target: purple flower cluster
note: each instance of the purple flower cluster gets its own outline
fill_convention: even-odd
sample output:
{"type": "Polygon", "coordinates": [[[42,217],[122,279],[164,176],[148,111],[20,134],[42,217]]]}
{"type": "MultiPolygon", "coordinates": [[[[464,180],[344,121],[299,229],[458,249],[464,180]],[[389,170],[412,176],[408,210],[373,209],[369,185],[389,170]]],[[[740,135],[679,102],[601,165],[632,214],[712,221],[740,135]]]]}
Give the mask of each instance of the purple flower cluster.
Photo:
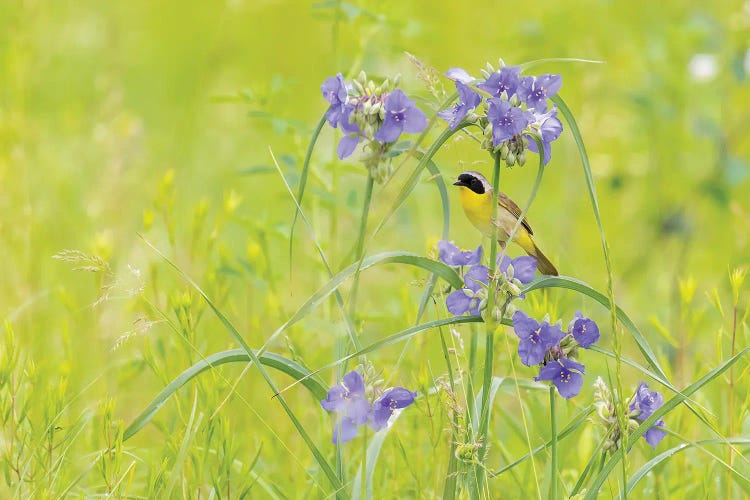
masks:
{"type": "Polygon", "coordinates": [[[542,365],[539,374],[534,380],[547,380],[552,382],[561,396],[567,399],[574,397],[580,392],[583,383],[584,365],[572,359],[578,346],[588,348],[599,339],[600,335],[596,323],[577,312],[566,333],[557,325],[544,321],[540,323],[521,311],[516,311],[512,318],[514,331],[519,338],[518,354],[523,364],[527,366],[542,365]]]}
{"type": "MultiPolygon", "coordinates": [[[[659,408],[664,404],[663,395],[655,391],[649,391],[649,387],[645,382],[641,382],[638,387],[635,394],[628,407],[631,413],[631,417],[634,417],[637,421],[642,422],[648,418],[659,408]]],[[[655,448],[667,434],[660,428],[664,427],[664,420],[661,418],[655,422],[653,426],[646,431],[643,436],[650,445],[655,448]]]]}
{"type": "Polygon", "coordinates": [[[325,410],[339,413],[339,418],[334,429],[332,443],[347,442],[353,439],[358,433],[359,426],[369,423],[370,427],[376,431],[380,430],[386,427],[391,416],[395,410],[404,408],[412,404],[417,394],[402,387],[396,387],[387,389],[370,404],[366,397],[364,379],[358,371],[351,371],[344,375],[342,383],[333,387],[328,392],[326,398],[319,403],[325,410]]]}
{"type": "MultiPolygon", "coordinates": [[[[457,317],[467,313],[471,315],[479,315],[486,297],[486,291],[489,281],[489,269],[480,263],[483,251],[481,245],[475,251],[461,250],[453,243],[442,239],[438,244],[440,261],[450,266],[462,268],[468,266],[469,268],[464,275],[464,287],[449,294],[446,299],[446,305],[449,312],[457,317]]],[[[532,281],[536,272],[537,261],[533,257],[525,256],[512,259],[505,255],[497,257],[496,266],[498,271],[504,275],[507,282],[516,281],[515,287],[532,281]]]]}
{"type": "Polygon", "coordinates": [[[510,166],[517,163],[521,165],[525,162],[525,148],[539,154],[535,136],[541,141],[544,164],[548,163],[551,157],[551,143],[559,137],[562,131],[562,124],[557,115],[557,109],[553,107],[549,109],[548,99],[558,92],[562,84],[562,76],[554,74],[544,74],[537,77],[531,76],[521,76],[521,69],[517,66],[502,66],[499,70],[490,72],[483,71],[486,78],[483,82],[474,78],[461,68],[450,68],[445,75],[454,81],[459,96],[458,101],[453,107],[439,113],[439,116],[448,122],[451,129],[456,129],[463,121],[477,122],[485,131],[488,136],[483,145],[491,151],[499,151],[503,160],[510,166]],[[486,111],[484,115],[473,112],[481,105],[483,97],[469,85],[473,85],[485,94],[486,111]]]}
{"type": "Polygon", "coordinates": [[[427,126],[427,117],[404,92],[396,87],[392,89],[389,81],[378,87],[362,78],[347,85],[341,73],[336,76],[327,78],[321,86],[321,92],[330,106],[326,114],[327,121],[334,129],[340,126],[344,135],[338,144],[337,153],[340,159],[350,156],[362,140],[376,141],[382,146],[395,143],[402,133],[419,133],[427,126]]]}

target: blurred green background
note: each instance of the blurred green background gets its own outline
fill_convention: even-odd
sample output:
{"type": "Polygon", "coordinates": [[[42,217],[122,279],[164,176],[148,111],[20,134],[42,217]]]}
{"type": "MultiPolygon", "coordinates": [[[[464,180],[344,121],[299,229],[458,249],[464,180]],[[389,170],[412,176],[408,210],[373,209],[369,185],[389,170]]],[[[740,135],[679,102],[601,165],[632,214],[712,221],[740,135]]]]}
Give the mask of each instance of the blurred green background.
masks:
{"type": "MultiPolygon", "coordinates": [[[[51,485],[34,476],[14,494],[70,491],[93,493],[113,485],[86,469],[91,453],[102,447],[103,401],[116,400],[114,418],[129,422],[170,379],[204,354],[235,346],[201,303],[138,235],[160,248],[215,297],[252,345],[259,345],[327,278],[303,225],[298,226],[291,274],[288,254],[289,230],[294,206],[272,164],[270,147],[294,187],[312,130],[326,108],[318,86],[331,74],[402,75],[407,94],[428,97],[405,51],[441,72],[458,65],[473,73],[501,56],[508,65],[555,56],[601,60],[604,64],[548,63],[531,71],[563,74],[563,96],[579,122],[592,164],[605,229],[612,251],[617,301],[633,316],[681,386],[712,367],[726,350],[727,321],[710,303],[729,298],[727,270],[750,261],[750,8],[748,2],[542,1],[532,3],[419,1],[415,2],[131,1],[127,2],[4,0],[0,4],[0,310],[15,333],[14,345],[6,338],[3,351],[19,350],[22,364],[3,372],[5,385],[25,369],[33,443],[50,417],[50,394],[60,394],[64,433],[77,421],[83,424],[56,470],[42,459],[32,461],[40,471],[58,470],[51,485]],[[67,248],[98,257],[97,272],[73,271],[87,262],[68,263],[52,257],[67,248]],[[188,327],[172,332],[157,309],[188,327]]],[[[554,146],[553,159],[529,216],[540,244],[562,272],[605,290],[606,270],[575,143],[567,130],[554,146]]],[[[238,390],[251,402],[230,401],[220,420],[245,466],[263,441],[262,470],[290,496],[307,490],[309,457],[254,374],[243,378],[238,390]],[[271,423],[276,438],[251,415],[249,405],[271,423]],[[297,465],[278,466],[289,457],[281,442],[290,446],[297,465]]],[[[336,270],[350,264],[365,177],[357,161],[334,161],[334,133],[323,130],[304,206],[336,270]]],[[[419,299],[421,272],[386,269],[363,277],[359,321],[369,341],[410,326],[419,299]]],[[[424,182],[368,248],[368,253],[395,249],[427,254],[441,234],[440,200],[430,182],[424,182]]],[[[334,359],[334,337],[343,331],[334,308],[325,308],[294,330],[278,350],[318,367],[334,359]]],[[[180,440],[164,444],[138,436],[134,441],[146,464],[135,464],[133,494],[157,494],[159,470],[171,471],[180,440]]],[[[455,140],[435,157],[448,181],[464,169],[490,171],[490,158],[469,141],[455,140]]],[[[240,372],[236,366],[197,384],[205,424],[240,372]]],[[[152,437],[181,432],[192,408],[193,390],[184,389],[179,403],[169,404],[152,437]]],[[[526,200],[537,171],[533,163],[503,172],[502,189],[519,202],[526,200]]],[[[327,443],[329,424],[309,396],[291,394],[290,400],[327,443]]],[[[453,199],[451,238],[465,248],[481,241],[453,199]]],[[[384,189],[376,188],[371,221],[382,219],[399,188],[398,177],[384,189]]],[[[429,378],[418,356],[411,356],[394,377],[412,384],[429,378]]],[[[563,293],[552,297],[552,316],[568,317],[585,302],[563,293]]],[[[184,466],[179,480],[193,491],[210,480],[184,466]]],[[[400,352],[396,347],[382,359],[386,372],[400,352]]],[[[130,471],[124,458],[117,476],[130,471]]]]}

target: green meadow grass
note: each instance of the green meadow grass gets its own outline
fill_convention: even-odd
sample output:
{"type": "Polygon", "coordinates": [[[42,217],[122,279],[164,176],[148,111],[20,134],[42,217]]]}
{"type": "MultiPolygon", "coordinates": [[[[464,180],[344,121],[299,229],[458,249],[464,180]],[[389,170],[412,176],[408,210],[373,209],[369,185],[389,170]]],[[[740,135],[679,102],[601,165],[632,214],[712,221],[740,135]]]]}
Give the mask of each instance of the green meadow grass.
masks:
{"type": "MultiPolygon", "coordinates": [[[[748,364],[750,297],[744,276],[750,261],[750,141],[747,134],[750,60],[750,12],[741,2],[539,2],[535,4],[404,2],[67,2],[0,1],[0,311],[4,324],[0,329],[0,497],[235,498],[428,497],[545,498],[577,493],[602,498],[744,498],[750,495],[748,364]],[[482,238],[465,218],[450,183],[464,169],[493,174],[492,158],[463,134],[452,135],[430,160],[418,152],[395,158],[400,167],[388,183],[374,186],[362,244],[357,240],[367,191],[367,173],[355,156],[340,162],[335,155],[338,133],[325,126],[306,165],[311,137],[326,108],[319,85],[332,74],[402,75],[401,87],[431,116],[435,102],[408,53],[440,72],[457,65],[474,73],[499,57],[512,64],[548,58],[584,58],[605,63],[545,62],[531,71],[562,73],[564,98],[585,142],[591,185],[568,121],[528,212],[537,242],[565,276],[587,283],[540,281],[519,306],[531,316],[567,322],[578,309],[598,322],[602,333],[599,352],[586,352],[584,388],[576,398],[555,401],[558,440],[553,456],[549,394],[519,361],[511,327],[494,336],[493,388],[482,464],[466,433],[468,406],[481,407],[486,325],[446,320],[444,288],[455,277],[433,263],[444,232],[461,247],[475,248],[482,238]],[[372,379],[418,391],[420,396],[386,431],[368,433],[338,447],[330,443],[334,420],[318,405],[328,388],[362,361],[372,379]],[[667,436],[655,450],[636,435],[626,459],[600,461],[599,446],[606,434],[592,409],[597,375],[628,397],[642,379],[664,395],[667,436]],[[611,264],[608,268],[588,188],[594,185],[611,264]],[[473,338],[476,342],[475,402],[466,395],[473,338]],[[609,288],[621,313],[612,329],[609,288]],[[431,296],[423,294],[433,272],[442,274],[431,296]],[[293,223],[302,179],[306,179],[299,218],[293,223]],[[680,393],[644,375],[648,369],[680,393]],[[447,182],[447,199],[436,187],[447,182]]],[[[525,207],[537,179],[536,155],[525,166],[501,170],[501,189],[525,207]]],[[[425,151],[445,128],[438,122],[421,144],[425,151]]]]}

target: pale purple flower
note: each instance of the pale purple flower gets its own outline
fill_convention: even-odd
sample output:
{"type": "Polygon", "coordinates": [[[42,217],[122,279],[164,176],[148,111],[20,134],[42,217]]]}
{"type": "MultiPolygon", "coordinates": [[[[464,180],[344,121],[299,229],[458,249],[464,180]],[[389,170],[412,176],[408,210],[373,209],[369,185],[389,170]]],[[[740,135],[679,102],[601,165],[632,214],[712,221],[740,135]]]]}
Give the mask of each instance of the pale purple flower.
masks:
{"type": "Polygon", "coordinates": [[[359,426],[367,422],[370,409],[370,404],[365,397],[365,389],[363,377],[356,371],[351,371],[344,375],[342,383],[333,387],[328,391],[326,399],[322,400],[320,404],[326,410],[335,412],[339,414],[339,420],[334,428],[333,443],[350,441],[357,435],[359,426]]]}
{"type": "MultiPolygon", "coordinates": [[[[551,143],[559,137],[562,131],[562,124],[557,115],[557,108],[553,107],[549,112],[543,113],[534,113],[534,121],[540,126],[539,131],[541,136],[541,140],[544,153],[544,166],[548,163],[551,157],[551,143]]],[[[538,145],[531,135],[527,133],[528,141],[528,149],[533,152],[538,153],[538,145]]]]}
{"type": "Polygon", "coordinates": [[[456,316],[460,316],[468,312],[470,315],[475,316],[480,314],[479,307],[481,300],[477,295],[478,291],[488,284],[489,277],[489,272],[488,268],[482,265],[474,265],[464,276],[465,288],[454,291],[446,297],[446,305],[449,312],[456,316]]]}
{"type": "Polygon", "coordinates": [[[497,146],[521,133],[527,126],[532,121],[533,115],[529,112],[513,106],[507,101],[497,98],[488,98],[489,107],[487,113],[487,117],[492,126],[493,146],[497,146]]]}
{"type": "Polygon", "coordinates": [[[339,122],[342,131],[344,135],[340,140],[337,149],[337,154],[339,159],[343,159],[351,155],[361,140],[362,136],[359,128],[355,123],[351,122],[351,115],[354,110],[354,106],[350,104],[345,106],[339,122]]]}
{"type": "Polygon", "coordinates": [[[321,91],[323,96],[330,105],[329,109],[326,113],[326,119],[332,127],[336,128],[343,114],[348,94],[347,89],[342,74],[338,73],[335,77],[330,77],[325,80],[321,86],[321,91]]]}
{"type": "Polygon", "coordinates": [[[586,372],[583,364],[564,358],[551,361],[540,370],[539,376],[535,377],[535,381],[548,380],[552,382],[562,397],[569,399],[575,396],[580,392],[583,382],[582,374],[586,372]]]}
{"type": "Polygon", "coordinates": [[[544,361],[548,349],[558,345],[564,334],[560,328],[556,325],[551,325],[545,321],[541,324],[534,319],[529,317],[519,310],[514,313],[512,319],[514,331],[519,338],[518,354],[523,364],[527,366],[536,365],[544,361]]]}
{"type": "Polygon", "coordinates": [[[459,96],[458,102],[451,108],[442,111],[438,113],[441,118],[448,122],[451,129],[455,129],[464,119],[468,113],[477,107],[481,102],[481,96],[469,87],[460,81],[456,81],[455,83],[459,96]]]}
{"type": "Polygon", "coordinates": [[[445,74],[449,79],[466,84],[473,83],[476,79],[470,75],[469,75],[467,71],[461,68],[449,68],[445,74]]]}
{"type": "Polygon", "coordinates": [[[497,264],[499,271],[507,275],[508,267],[513,266],[513,277],[524,284],[530,283],[534,278],[537,268],[537,261],[534,257],[528,256],[522,256],[512,259],[504,254],[502,256],[498,257],[497,264]]]}
{"type": "Polygon", "coordinates": [[[583,316],[579,310],[574,314],[574,318],[570,323],[569,328],[569,332],[581,347],[588,348],[593,344],[599,340],[600,336],[598,325],[592,320],[583,316]]]}
{"type": "Polygon", "coordinates": [[[535,78],[530,76],[521,78],[516,92],[519,98],[524,102],[529,109],[533,109],[537,112],[545,112],[547,109],[547,99],[553,96],[560,90],[562,83],[562,79],[561,75],[553,74],[544,74],[535,78]]]}
{"type": "Polygon", "coordinates": [[[370,427],[376,431],[378,431],[386,427],[389,419],[396,409],[401,409],[411,405],[414,401],[417,393],[413,392],[401,387],[389,388],[378,398],[373,403],[372,408],[368,416],[370,427]]]}
{"type": "MultiPolygon", "coordinates": [[[[664,401],[662,395],[655,391],[650,391],[648,386],[645,382],[641,382],[629,406],[630,412],[639,412],[635,417],[637,420],[642,422],[649,418],[655,411],[663,405],[664,401]]],[[[659,428],[664,426],[664,420],[660,417],[651,428],[645,432],[643,436],[650,445],[655,448],[667,434],[659,428]]]]}
{"type": "Polygon", "coordinates": [[[383,143],[391,143],[397,141],[402,132],[413,133],[419,133],[426,127],[427,123],[426,115],[400,89],[395,89],[386,97],[384,102],[385,112],[384,122],[374,136],[374,139],[383,143]]]}
{"type": "Polygon", "coordinates": [[[516,66],[506,66],[497,71],[492,73],[486,81],[477,85],[477,88],[483,90],[494,97],[500,97],[504,91],[508,99],[515,94],[519,84],[520,67],[516,66]]]}
{"type": "Polygon", "coordinates": [[[445,240],[438,241],[439,257],[442,262],[450,266],[456,267],[467,266],[471,266],[479,264],[481,260],[483,250],[480,244],[475,251],[463,250],[459,249],[453,242],[445,240]]]}

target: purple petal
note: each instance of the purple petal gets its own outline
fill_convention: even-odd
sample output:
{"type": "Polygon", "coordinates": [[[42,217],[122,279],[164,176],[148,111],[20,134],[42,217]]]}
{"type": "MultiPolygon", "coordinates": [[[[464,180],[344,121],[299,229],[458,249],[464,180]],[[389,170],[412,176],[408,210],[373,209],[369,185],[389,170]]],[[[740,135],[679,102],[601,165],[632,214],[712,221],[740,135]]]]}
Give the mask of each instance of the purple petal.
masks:
{"type": "Polygon", "coordinates": [[[536,334],[531,334],[519,341],[518,352],[519,357],[524,365],[529,366],[537,365],[543,361],[545,357],[547,349],[543,345],[536,334]]]}
{"type": "Polygon", "coordinates": [[[514,277],[524,284],[531,282],[534,278],[537,268],[537,261],[534,257],[528,256],[521,256],[512,260],[512,264],[514,271],[514,277]]]}
{"type": "Polygon", "coordinates": [[[532,76],[527,76],[520,78],[516,93],[520,100],[525,102],[529,97],[533,89],[534,77],[532,76]]]}
{"type": "Polygon", "coordinates": [[[579,311],[577,314],[578,317],[571,322],[570,328],[570,332],[579,345],[585,348],[587,348],[599,340],[600,334],[597,324],[593,320],[581,316],[579,311]]]}
{"type": "Polygon", "coordinates": [[[343,376],[343,384],[348,390],[351,395],[357,395],[364,396],[365,390],[364,380],[361,374],[354,369],[343,376]]]}
{"type": "Polygon", "coordinates": [[[361,139],[359,136],[353,135],[349,135],[341,138],[337,148],[337,153],[340,160],[346,158],[352,154],[359,143],[361,139]]]}
{"type": "Polygon", "coordinates": [[[358,433],[358,425],[348,418],[344,417],[337,422],[334,428],[332,441],[334,444],[347,442],[353,439],[358,433]]]}
{"type": "Polygon", "coordinates": [[[482,284],[487,285],[488,281],[489,270],[486,266],[480,265],[475,265],[468,270],[464,276],[464,282],[466,288],[475,292],[479,291],[482,287],[482,284]]]}
{"type": "Polygon", "coordinates": [[[424,112],[420,109],[412,104],[413,105],[404,112],[404,121],[403,130],[408,133],[421,133],[427,125],[428,121],[424,112]]]}
{"type": "Polygon", "coordinates": [[[367,422],[369,411],[370,413],[370,403],[362,395],[354,398],[350,399],[346,407],[346,410],[343,416],[347,417],[357,424],[361,425],[367,422]]]}
{"type": "Polygon", "coordinates": [[[384,122],[374,136],[374,139],[382,143],[387,143],[396,142],[403,130],[403,122],[399,122],[391,115],[387,113],[384,122]]]}
{"type": "Polygon", "coordinates": [[[384,103],[384,105],[386,112],[391,111],[400,111],[414,106],[413,101],[400,89],[395,89],[386,96],[384,103]]]}
{"type": "Polygon", "coordinates": [[[521,311],[517,309],[512,318],[513,327],[516,334],[520,339],[528,338],[529,335],[536,332],[540,328],[540,324],[535,319],[531,318],[521,311]]]}
{"type": "Polygon", "coordinates": [[[655,425],[647,430],[643,435],[643,436],[650,445],[655,448],[664,438],[666,436],[666,432],[658,428],[657,426],[661,427],[665,424],[661,418],[655,425]]]}
{"type": "Polygon", "coordinates": [[[325,410],[329,411],[342,412],[347,402],[346,397],[348,393],[345,387],[341,385],[335,385],[327,392],[327,398],[321,401],[320,404],[325,410]]]}
{"type": "Polygon", "coordinates": [[[472,302],[473,298],[468,296],[462,288],[461,290],[455,290],[446,297],[446,305],[449,312],[455,316],[460,316],[469,311],[472,307],[472,302]]]}
{"type": "Polygon", "coordinates": [[[551,325],[545,321],[542,324],[540,328],[539,335],[541,342],[545,351],[550,348],[559,344],[559,343],[565,335],[558,325],[551,325]]]}
{"type": "Polygon", "coordinates": [[[476,108],[481,102],[481,96],[475,91],[460,81],[456,81],[455,85],[458,93],[460,102],[466,105],[469,110],[476,108]]]}
{"type": "Polygon", "coordinates": [[[579,394],[583,384],[583,378],[581,374],[568,371],[563,375],[553,380],[553,383],[562,397],[569,399],[579,394]]]}
{"type": "Polygon", "coordinates": [[[542,87],[545,89],[545,94],[548,98],[554,95],[560,90],[562,83],[562,79],[561,75],[557,74],[543,74],[536,78],[534,85],[536,89],[542,87]]]}
{"type": "Polygon", "coordinates": [[[379,399],[380,403],[394,409],[401,409],[411,405],[414,401],[417,393],[401,387],[394,387],[396,388],[387,389],[379,399]]]}
{"type": "Polygon", "coordinates": [[[470,83],[476,80],[467,73],[464,69],[460,68],[450,68],[446,71],[445,76],[452,80],[459,82],[466,83],[470,83]]]}
{"type": "Polygon", "coordinates": [[[502,273],[507,275],[507,271],[510,264],[511,266],[512,260],[507,255],[503,253],[500,257],[499,255],[496,262],[497,269],[502,273]]]}
{"type": "Polygon", "coordinates": [[[377,405],[373,405],[373,408],[368,417],[369,425],[373,430],[378,431],[386,427],[389,419],[394,411],[390,408],[379,404],[377,405]]]}

